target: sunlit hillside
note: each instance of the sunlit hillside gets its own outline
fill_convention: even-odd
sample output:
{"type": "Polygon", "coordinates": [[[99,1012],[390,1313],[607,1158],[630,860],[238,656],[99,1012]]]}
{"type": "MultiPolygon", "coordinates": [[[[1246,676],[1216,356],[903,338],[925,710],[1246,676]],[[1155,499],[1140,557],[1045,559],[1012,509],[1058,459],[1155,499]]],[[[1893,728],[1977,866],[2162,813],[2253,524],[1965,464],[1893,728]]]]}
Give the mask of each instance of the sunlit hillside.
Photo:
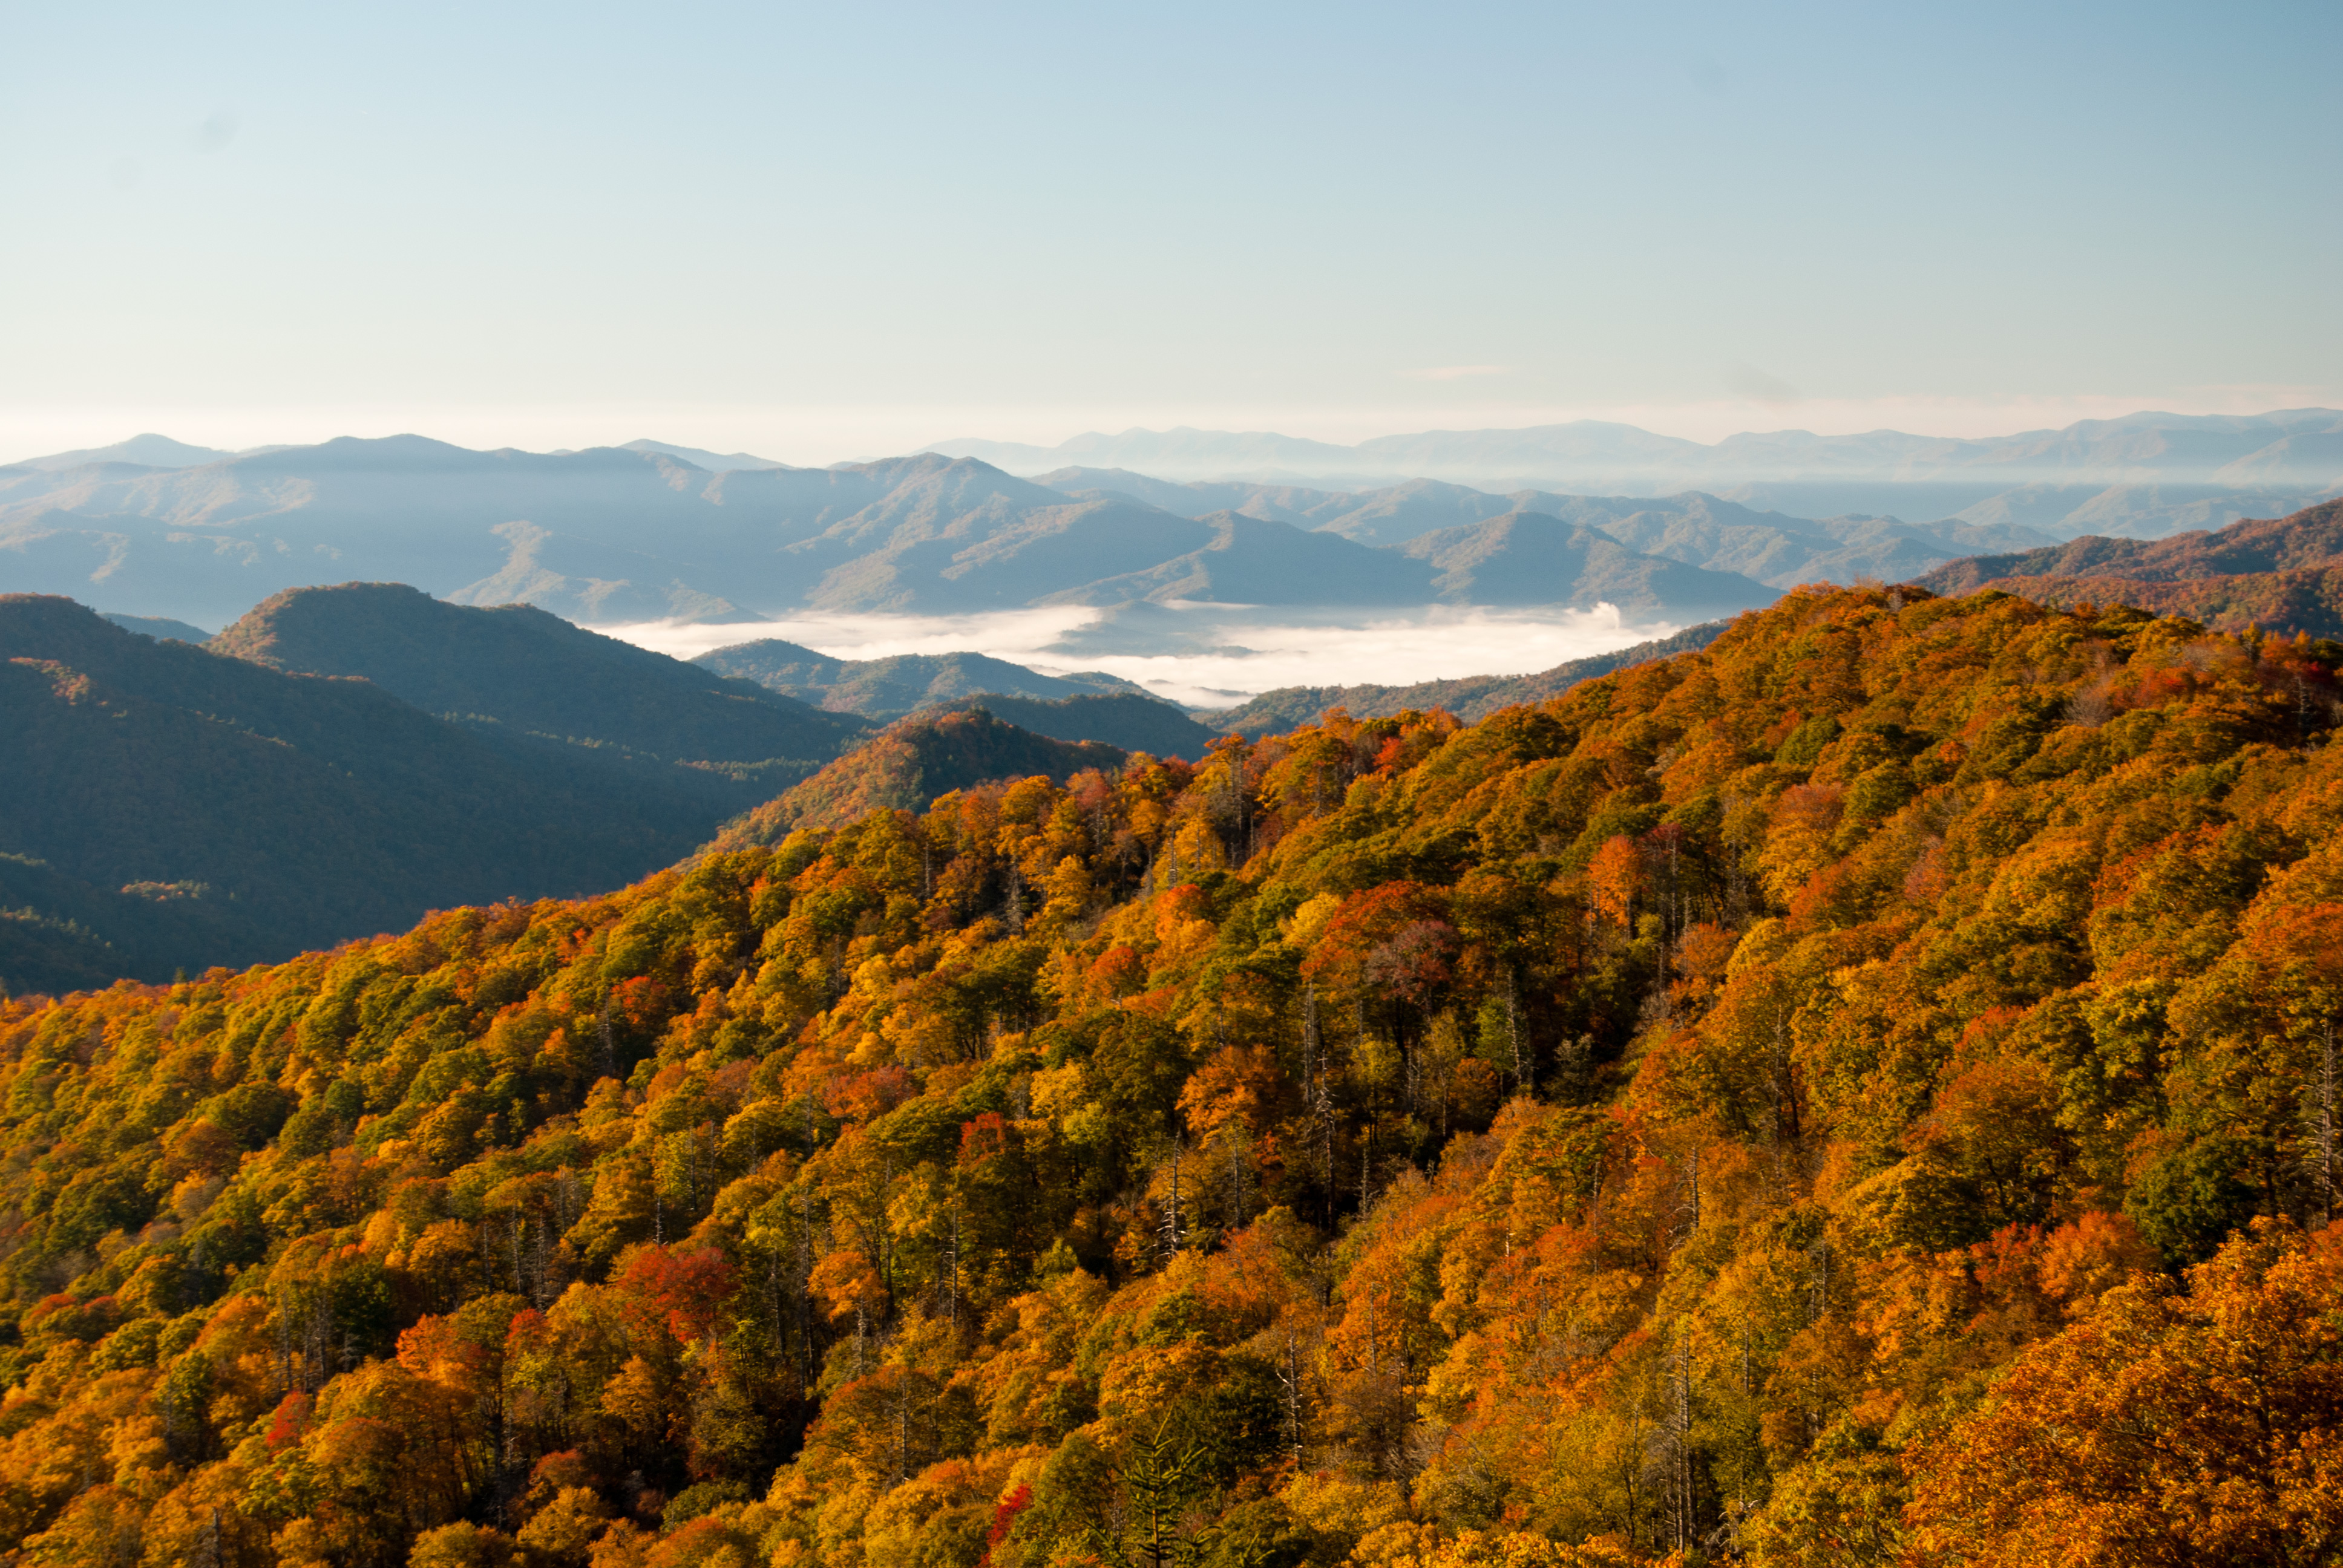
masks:
{"type": "Polygon", "coordinates": [[[2335,1245],[2337,1013],[2343,1001],[2343,765],[2331,652],[2123,611],[2071,615],[2008,594],[1795,592],[1708,645],[1463,725],[1442,712],[1325,721],[1209,754],[962,789],[923,809],[853,809],[855,779],[820,794],[836,826],[715,850],[606,899],[477,908],[282,965],[0,1008],[0,1272],[14,1316],[0,1413],[0,1532],[32,1562],[261,1564],[1377,1564],[2331,1562],[2343,1514],[2343,1250],[2335,1245]]]}

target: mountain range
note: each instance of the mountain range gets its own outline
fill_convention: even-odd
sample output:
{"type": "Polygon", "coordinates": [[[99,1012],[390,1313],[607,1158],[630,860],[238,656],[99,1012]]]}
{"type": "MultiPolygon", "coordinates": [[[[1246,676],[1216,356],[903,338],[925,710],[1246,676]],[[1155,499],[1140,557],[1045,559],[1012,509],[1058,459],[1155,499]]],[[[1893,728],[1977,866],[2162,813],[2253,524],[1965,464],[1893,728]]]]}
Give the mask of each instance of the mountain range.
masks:
{"type": "Polygon", "coordinates": [[[1768,602],[1774,590],[1755,580],[1564,532],[1509,524],[1515,508],[1383,548],[1333,533],[1225,510],[1192,518],[1111,491],[1073,497],[971,459],[927,455],[821,469],[703,469],[661,451],[600,448],[565,454],[476,452],[412,436],[276,449],[171,469],[116,461],[0,468],[0,557],[10,587],[104,598],[119,613],[216,622],[278,589],[354,577],[408,582],[454,603],[528,602],[576,621],[746,620],[790,610],[959,614],[1049,605],[1109,605],[1144,599],[1350,607],[1517,601],[1528,584],[1548,602],[1589,605],[1606,598],[1628,611],[1715,614],[1768,602]],[[1554,541],[1570,541],[1566,558],[1544,552],[1554,541]]]}
{"type": "Polygon", "coordinates": [[[1732,623],[1715,620],[1675,634],[1607,653],[1565,662],[1548,670],[1523,676],[1481,676],[1397,685],[1294,686],[1272,689],[1240,706],[1203,715],[1218,730],[1255,739],[1316,723],[1330,710],[1339,708],[1359,720],[1443,709],[1467,722],[1475,722],[1502,709],[1554,699],[1581,682],[1645,662],[1705,648],[1732,623]]]}
{"type": "Polygon", "coordinates": [[[2217,531],[2192,532],[2151,542],[2087,537],[2056,548],[1956,560],[1919,579],[1932,591],[1959,594],[1994,588],[2051,604],[2117,603],[2196,620],[2219,631],[2238,632],[2253,625],[2264,630],[2343,639],[2343,502],[2335,500],[2283,518],[2243,521],[2217,531]]]}
{"type": "Polygon", "coordinates": [[[2251,416],[2184,416],[2152,412],[1976,440],[1882,431],[1825,437],[1798,430],[1740,434],[1709,445],[1591,419],[1522,429],[1446,431],[1390,436],[1344,446],[1269,434],[1182,429],[1085,434],[1051,447],[970,438],[936,443],[930,450],[984,459],[1011,472],[1045,476],[1071,467],[1134,470],[1165,480],[1231,480],[1352,490],[1386,488],[1413,477],[1446,480],[1499,493],[1526,488],[1604,496],[1662,497],[1695,489],[1755,508],[1812,518],[1860,514],[2029,527],[2060,538],[2088,532],[2143,538],[2294,510],[2343,489],[2343,412],[2311,407],[2251,416]]]}
{"type": "Polygon", "coordinates": [[[1910,436],[1745,435],[1710,446],[1600,423],[1387,437],[1354,447],[1201,431],[1082,437],[1049,449],[960,441],[921,455],[813,469],[653,441],[560,453],[478,452],[411,436],[223,453],[154,437],[0,467],[0,574],[9,588],[102,598],[118,612],[218,625],[277,589],[356,577],[404,581],[457,603],[529,602],[575,621],[751,620],[799,611],[960,614],[1040,606],[1198,601],[1287,606],[1596,603],[1681,621],[1749,608],[1797,581],[1908,578],[1962,556],[2038,548],[2080,533],[2143,538],[2294,511],[2343,488],[2343,414],[2299,409],[2246,418],[2144,415],[1978,442],[1910,436]],[[1552,518],[1611,542],[1516,520],[1552,518]]]}
{"type": "Polygon", "coordinates": [[[0,611],[0,989],[104,983],[119,975],[165,979],[174,968],[248,963],[408,924],[429,908],[612,888],[685,853],[740,806],[737,784],[605,751],[537,739],[508,726],[452,724],[366,680],[285,672],[251,660],[127,631],[61,598],[5,594],[0,611]]]}
{"type": "Polygon", "coordinates": [[[1099,671],[1051,677],[1006,660],[968,651],[932,655],[897,655],[865,661],[835,658],[783,639],[765,638],[721,648],[697,657],[692,662],[727,676],[753,680],[773,690],[839,712],[851,712],[876,719],[894,718],[934,702],[988,693],[1051,699],[1100,693],[1141,691],[1134,684],[1099,671]]]}
{"type": "Polygon", "coordinates": [[[1604,533],[1632,550],[1699,568],[1733,572],[1781,589],[1812,581],[1909,578],[1953,558],[1983,551],[2026,549],[2057,542],[2051,535],[2016,524],[1905,523],[1894,518],[1859,516],[1811,519],[1757,510],[1696,491],[1664,498],[1567,496],[1530,489],[1500,495],[1443,481],[1417,479],[1378,490],[1349,492],[1236,481],[1170,482],[1125,470],[1067,468],[1039,476],[1039,482],[1074,495],[1122,494],[1172,512],[1201,517],[1218,510],[1292,524],[1379,547],[1403,546],[1440,530],[1473,527],[1513,512],[1549,516],[1604,533]]]}
{"type": "MultiPolygon", "coordinates": [[[[1872,586],[1790,593],[1707,643],[1483,719],[1336,717],[1183,765],[1040,740],[980,711],[907,719],[693,854],[593,898],[468,908],[242,972],[0,1000],[0,1555],[31,1565],[302,1568],[1306,1568],[2333,1564],[2343,1533],[2343,1243],[2332,1111],[2343,931],[2343,648],[2227,637],[2139,613],[1872,586]]],[[[84,659],[371,719],[389,750],[438,724],[362,681],[291,676],[33,601],[84,659]]],[[[60,721],[119,740],[153,720],[90,687],[60,721]]],[[[190,710],[188,765],[277,748],[190,710]]],[[[589,816],[544,823],[548,839],[602,831],[589,816]]]]}
{"type": "MultiPolygon", "coordinates": [[[[785,692],[598,635],[527,606],[453,606],[402,584],[356,583],[278,593],[206,641],[196,628],[100,615],[58,597],[0,595],[0,993],[87,985],[270,959],[407,923],[429,908],[609,889],[691,851],[736,815],[773,800],[880,800],[1021,773],[1115,765],[1129,749],[1202,759],[1217,732],[1135,688],[1065,683],[1074,695],[976,695],[930,681],[913,745],[899,728],[864,757],[880,730],[864,714],[816,708],[785,692]],[[828,779],[807,797],[789,790],[818,777],[828,779]]],[[[964,678],[980,666],[1022,693],[1051,682],[1020,667],[966,655],[938,661],[964,678]]],[[[890,689],[867,679],[852,691],[868,698],[890,689]]]]}

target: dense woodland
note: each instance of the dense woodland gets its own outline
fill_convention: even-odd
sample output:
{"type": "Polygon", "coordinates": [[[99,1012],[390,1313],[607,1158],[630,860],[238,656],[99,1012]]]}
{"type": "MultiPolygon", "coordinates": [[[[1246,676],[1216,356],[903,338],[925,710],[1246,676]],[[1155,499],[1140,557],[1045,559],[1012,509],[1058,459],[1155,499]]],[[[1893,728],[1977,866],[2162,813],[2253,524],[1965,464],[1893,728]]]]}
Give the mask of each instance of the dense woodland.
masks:
{"type": "Polygon", "coordinates": [[[2335,1563],[2343,1543],[2343,1259],[2334,1229],[2338,1009],[2343,1009],[2343,778],[2332,644],[2208,635],[2192,622],[1981,595],[1810,589],[1742,618],[1715,643],[1466,725],[1435,710],[1224,742],[1196,767],[1141,758],[719,849],[608,898],[476,909],[274,967],[0,1008],[0,1268],[14,1315],[0,1422],[0,1534],[30,1563],[684,1565],[1388,1564],[2335,1563]]]}
{"type": "MultiPolygon", "coordinates": [[[[414,707],[369,681],[285,673],[243,658],[128,632],[67,598],[0,593],[0,993],[100,984],[119,974],[160,980],[178,970],[286,957],[344,937],[405,929],[428,910],[519,894],[573,894],[618,886],[687,854],[742,804],[735,783],[612,746],[571,746],[496,722],[456,723],[414,707]]],[[[826,757],[790,765],[778,782],[805,779],[826,757]]],[[[687,679],[709,678],[670,659],[687,679]]],[[[458,610],[486,621],[504,612],[458,610]]]]}

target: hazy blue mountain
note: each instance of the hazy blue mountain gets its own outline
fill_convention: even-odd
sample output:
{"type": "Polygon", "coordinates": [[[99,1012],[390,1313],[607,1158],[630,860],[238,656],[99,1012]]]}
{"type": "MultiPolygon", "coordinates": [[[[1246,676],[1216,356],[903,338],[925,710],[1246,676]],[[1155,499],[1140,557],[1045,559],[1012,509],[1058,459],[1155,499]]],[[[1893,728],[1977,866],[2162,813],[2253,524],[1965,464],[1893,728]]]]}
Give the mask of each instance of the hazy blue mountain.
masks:
{"type": "Polygon", "coordinates": [[[1845,517],[1808,519],[1762,512],[1697,491],[1659,499],[1547,496],[1524,491],[1507,499],[1594,528],[1643,553],[1715,570],[1734,572],[1782,589],[1821,579],[1844,583],[1867,577],[1891,581],[1910,579],[1950,559],[1981,551],[2027,548],[2055,542],[2047,534],[2011,524],[1991,525],[1947,521],[1911,525],[1894,518],[1845,517]]]}
{"type": "Polygon", "coordinates": [[[783,639],[768,638],[716,649],[691,661],[721,675],[751,680],[770,689],[829,710],[888,720],[938,702],[987,694],[1048,699],[1141,690],[1127,681],[1096,671],[1055,678],[1008,661],[972,652],[895,656],[868,660],[838,659],[783,639]]]}
{"type": "Polygon", "coordinates": [[[1359,463],[1358,449],[1267,432],[1233,433],[1199,430],[1185,427],[1160,432],[1133,427],[1116,435],[1091,432],[1048,448],[1025,444],[966,438],[937,442],[926,450],[979,458],[1011,471],[1032,472],[1069,466],[1122,467],[1179,478],[1251,468],[1281,467],[1308,472],[1359,463]]]}
{"type": "Polygon", "coordinates": [[[1498,518],[1422,535],[1401,548],[1401,553],[1431,568],[1434,596],[1450,603],[1502,606],[1610,603],[1631,614],[1660,611],[1706,617],[1764,606],[1779,596],[1771,588],[1738,574],[1716,572],[1639,553],[1598,530],[1537,512],[1513,512],[1498,518]]]}
{"type": "Polygon", "coordinates": [[[1388,488],[1410,478],[1443,480],[1500,495],[1522,491],[1654,498],[1697,490],[1756,509],[1813,518],[1852,514],[2026,526],[2059,538],[2087,531],[2149,537],[2251,517],[2281,515],[2343,488],[2343,412],[2304,408],[2248,417],[2202,417],[2149,413],[1986,439],[1941,438],[1889,431],[1827,437],[1797,430],[1737,435],[1709,445],[1616,425],[1587,420],[1518,430],[1446,431],[1388,437],[1344,447],[1265,436],[1191,430],[1086,435],[1049,449],[958,440],[936,445],[937,452],[981,455],[1015,472],[1138,470],[1161,480],[1247,481],[1278,487],[1388,488]]]}
{"type": "Polygon", "coordinates": [[[1424,604],[1433,598],[1427,574],[1403,557],[1288,524],[1224,512],[1184,523],[1201,532],[1191,548],[1140,569],[1094,580],[1043,598],[1039,602],[1111,605],[1131,600],[1200,600],[1256,605],[1348,606],[1424,604]]]}
{"type": "Polygon", "coordinates": [[[623,444],[617,449],[665,455],[712,473],[746,469],[763,470],[789,468],[792,465],[744,453],[720,454],[698,448],[639,439],[623,444]]]}
{"type": "Polygon", "coordinates": [[[111,612],[100,612],[103,618],[127,630],[156,638],[173,638],[196,644],[206,642],[213,634],[189,623],[164,617],[140,617],[111,612]]]}
{"type": "Polygon", "coordinates": [[[235,456],[226,450],[188,445],[158,434],[145,433],[108,447],[75,450],[26,459],[12,466],[50,471],[103,464],[130,464],[156,468],[195,467],[235,456]]]}
{"type": "Polygon", "coordinates": [[[2056,542],[2051,535],[2014,523],[1947,521],[1910,525],[1894,518],[1843,517],[1814,520],[1760,511],[1695,491],[1662,498],[1565,496],[1527,489],[1499,496],[1436,480],[1413,480],[1375,491],[1339,492],[1225,481],[1174,483],[1118,470],[1067,469],[1042,476],[1040,481],[1075,495],[1112,494],[1139,497],[1160,508],[1200,518],[1220,509],[1277,519],[1380,547],[1400,546],[1428,533],[1520,511],[1535,511],[1598,529],[1638,551],[1697,567],[1743,575],[1781,588],[1815,580],[1906,579],[1967,554],[2030,548],[2056,542]]]}
{"type": "MultiPolygon", "coordinates": [[[[1318,493],[1252,491],[1244,507],[1187,516],[1109,488],[1070,495],[972,459],[930,454],[825,468],[706,469],[664,451],[599,448],[564,454],[471,451],[415,436],[258,451],[182,470],[103,464],[57,470],[0,468],[0,584],[73,595],[101,589],[120,613],[220,622],[285,588],[357,578],[407,582],[448,602],[482,606],[528,602],[572,621],[749,621],[792,611],[965,613],[1044,605],[1198,600],[1278,606],[1386,606],[1431,602],[1433,572],[1413,558],[1349,537],[1337,522],[1380,539],[1393,531],[1393,497],[1342,503],[1318,493]]],[[[1491,503],[1456,486],[1408,487],[1409,528],[1488,512],[1491,503]]]]}

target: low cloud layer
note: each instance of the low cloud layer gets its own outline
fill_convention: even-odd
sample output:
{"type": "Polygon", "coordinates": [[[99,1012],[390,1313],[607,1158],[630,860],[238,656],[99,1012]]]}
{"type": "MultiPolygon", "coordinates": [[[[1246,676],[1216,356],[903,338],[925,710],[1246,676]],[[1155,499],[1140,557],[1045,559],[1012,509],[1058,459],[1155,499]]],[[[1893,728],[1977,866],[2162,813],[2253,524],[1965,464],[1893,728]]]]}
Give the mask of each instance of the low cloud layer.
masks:
{"type": "Polygon", "coordinates": [[[840,658],[869,659],[911,653],[980,652],[1051,673],[1099,669],[1132,680],[1170,699],[1198,707],[1231,706],[1268,689],[1294,685],[1399,684],[1485,674],[1519,675],[1673,633],[1678,623],[1629,621],[1610,605],[1513,613],[1431,607],[1408,612],[1353,613],[1341,620],[1305,624],[1290,613],[1221,606],[1178,607],[1150,614],[1143,625],[1122,627],[1109,610],[1066,608],[960,617],[812,616],[768,622],[716,625],[658,622],[598,628],[609,635],[682,658],[761,638],[779,638],[840,658]]]}

